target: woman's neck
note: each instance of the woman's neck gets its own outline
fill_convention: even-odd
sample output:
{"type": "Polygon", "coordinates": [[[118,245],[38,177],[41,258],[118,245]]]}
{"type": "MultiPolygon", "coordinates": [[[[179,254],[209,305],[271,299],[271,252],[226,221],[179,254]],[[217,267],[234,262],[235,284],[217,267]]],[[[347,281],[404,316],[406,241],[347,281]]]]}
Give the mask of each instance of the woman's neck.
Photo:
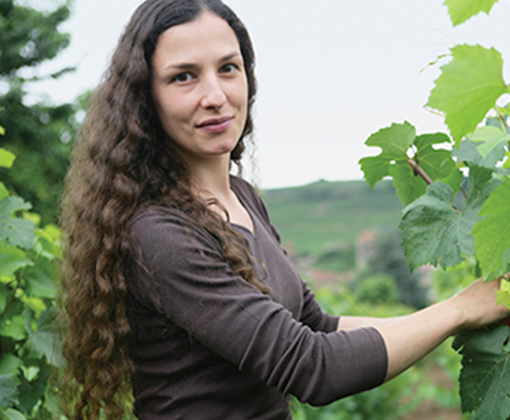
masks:
{"type": "Polygon", "coordinates": [[[235,224],[243,226],[252,232],[254,231],[253,222],[248,212],[239,200],[238,196],[230,189],[230,160],[226,161],[215,160],[207,162],[207,164],[197,165],[193,165],[190,171],[190,180],[193,193],[205,201],[211,203],[209,207],[211,211],[215,212],[221,217],[235,224]]]}
{"type": "Polygon", "coordinates": [[[230,192],[230,159],[212,159],[210,160],[203,161],[198,164],[189,165],[190,169],[190,179],[193,192],[198,196],[205,199],[215,198],[221,201],[223,198],[227,197],[230,192]]]}

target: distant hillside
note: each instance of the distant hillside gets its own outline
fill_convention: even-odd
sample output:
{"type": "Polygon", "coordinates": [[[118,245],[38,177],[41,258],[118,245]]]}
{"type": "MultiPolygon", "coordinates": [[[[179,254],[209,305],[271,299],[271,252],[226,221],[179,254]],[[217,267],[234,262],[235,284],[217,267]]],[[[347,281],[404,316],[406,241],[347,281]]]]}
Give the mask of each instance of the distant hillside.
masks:
{"type": "Polygon", "coordinates": [[[281,234],[283,243],[292,250],[295,255],[311,255],[318,256],[328,252],[330,248],[353,243],[360,233],[366,230],[373,230],[377,231],[384,228],[397,229],[402,206],[395,193],[390,181],[382,181],[372,191],[365,181],[343,181],[335,182],[319,181],[308,185],[297,187],[267,190],[262,193],[273,223],[281,234]]]}

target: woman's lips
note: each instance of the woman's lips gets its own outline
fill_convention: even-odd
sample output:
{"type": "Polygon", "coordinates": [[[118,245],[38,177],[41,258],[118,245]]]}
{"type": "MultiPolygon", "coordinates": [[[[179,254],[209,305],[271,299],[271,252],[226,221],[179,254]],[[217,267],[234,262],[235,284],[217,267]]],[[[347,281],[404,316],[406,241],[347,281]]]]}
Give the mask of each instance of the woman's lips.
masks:
{"type": "Polygon", "coordinates": [[[233,117],[223,117],[225,118],[210,119],[203,122],[196,127],[207,132],[215,134],[224,132],[228,129],[232,121],[233,117]]]}

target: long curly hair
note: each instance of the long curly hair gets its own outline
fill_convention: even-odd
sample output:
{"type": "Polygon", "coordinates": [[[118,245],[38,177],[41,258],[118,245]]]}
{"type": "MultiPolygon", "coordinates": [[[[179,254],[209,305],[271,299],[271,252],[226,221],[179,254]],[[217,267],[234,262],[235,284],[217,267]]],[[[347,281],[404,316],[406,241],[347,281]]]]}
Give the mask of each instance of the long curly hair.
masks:
{"type": "Polygon", "coordinates": [[[241,242],[239,235],[220,217],[208,209],[208,204],[192,194],[186,167],[162,128],[157,116],[151,96],[151,61],[160,35],[170,27],[192,21],[205,11],[212,12],[226,21],[233,30],[239,42],[248,80],[248,115],[243,133],[231,155],[231,161],[239,165],[244,150],[246,136],[252,132],[253,124],[251,113],[256,91],[254,71],[254,51],[247,31],[236,15],[219,0],[147,0],[138,7],[124,31],[113,54],[110,65],[99,86],[92,95],[91,104],[71,158],[71,167],[66,180],[66,191],[63,199],[61,224],[65,240],[65,260],[62,277],[62,300],[65,333],[63,351],[66,363],[63,394],[65,414],[71,419],[118,419],[125,416],[131,394],[131,377],[135,369],[129,356],[130,328],[125,311],[127,284],[124,269],[134,257],[130,244],[129,224],[136,213],[148,205],[156,204],[178,208],[191,216],[191,220],[211,232],[220,242],[225,258],[236,272],[264,294],[268,292],[265,282],[257,277],[246,242],[241,242]]]}

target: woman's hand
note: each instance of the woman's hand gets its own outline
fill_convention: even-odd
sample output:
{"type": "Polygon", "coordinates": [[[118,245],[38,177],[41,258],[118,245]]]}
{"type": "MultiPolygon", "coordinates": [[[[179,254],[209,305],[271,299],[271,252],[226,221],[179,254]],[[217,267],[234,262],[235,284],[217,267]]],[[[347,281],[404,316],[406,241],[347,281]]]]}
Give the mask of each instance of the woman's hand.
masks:
{"type": "Polygon", "coordinates": [[[456,307],[460,314],[461,320],[459,327],[454,333],[462,329],[475,329],[508,317],[510,313],[508,309],[502,305],[496,305],[496,295],[500,285],[501,277],[496,280],[485,282],[481,280],[477,280],[461,292],[450,299],[451,303],[456,307]]]}

